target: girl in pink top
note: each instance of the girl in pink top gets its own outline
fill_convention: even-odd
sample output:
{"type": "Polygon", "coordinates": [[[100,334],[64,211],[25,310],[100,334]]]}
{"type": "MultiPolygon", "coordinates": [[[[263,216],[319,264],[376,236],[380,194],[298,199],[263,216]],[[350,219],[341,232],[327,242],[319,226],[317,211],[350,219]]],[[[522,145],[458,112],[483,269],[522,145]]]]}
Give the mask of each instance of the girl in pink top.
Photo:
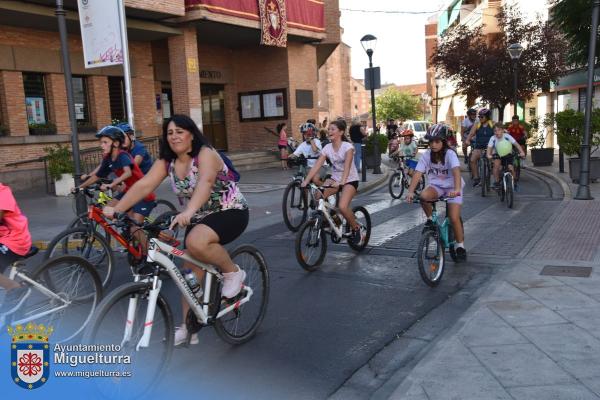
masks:
{"type": "Polygon", "coordinates": [[[280,152],[281,166],[283,170],[288,170],[287,161],[288,155],[287,148],[288,142],[286,129],[287,127],[285,123],[281,123],[277,125],[277,134],[279,135],[278,146],[280,152]]]}
{"type": "Polygon", "coordinates": [[[318,172],[328,158],[332,166],[332,179],[325,181],[324,186],[334,186],[325,190],[324,194],[326,198],[341,190],[341,195],[339,199],[338,206],[339,210],[353,229],[353,235],[348,239],[357,244],[361,241],[360,227],[350,207],[350,203],[357,192],[359,179],[357,170],[353,161],[354,153],[354,147],[345,136],[346,122],[342,120],[337,120],[330,123],[328,130],[329,136],[331,143],[326,145],[322,150],[319,158],[302,183],[302,188],[306,186],[318,172]]]}
{"type": "Polygon", "coordinates": [[[4,270],[15,261],[29,252],[32,244],[31,236],[28,229],[28,220],[21,212],[18,206],[10,188],[0,183],[0,286],[8,291],[6,292],[4,303],[0,309],[0,313],[7,312],[23,297],[27,289],[16,282],[3,275],[4,270]]]}

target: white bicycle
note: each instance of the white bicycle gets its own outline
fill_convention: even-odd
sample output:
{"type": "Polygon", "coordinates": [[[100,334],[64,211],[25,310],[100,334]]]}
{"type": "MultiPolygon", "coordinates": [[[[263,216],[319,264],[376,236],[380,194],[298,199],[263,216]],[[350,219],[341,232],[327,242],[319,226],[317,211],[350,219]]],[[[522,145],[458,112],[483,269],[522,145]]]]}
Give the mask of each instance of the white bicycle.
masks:
{"type": "MultiPolygon", "coordinates": [[[[174,346],[174,324],[172,312],[165,296],[161,292],[163,284],[160,273],[168,273],[190,308],[185,320],[188,332],[188,345],[192,334],[197,332],[203,327],[212,325],[220,338],[230,344],[243,344],[254,336],[266,312],[269,294],[269,276],[267,266],[263,256],[257,249],[249,245],[242,245],[231,252],[231,259],[247,273],[245,285],[236,297],[227,299],[221,297],[221,284],[224,276],[213,266],[197,261],[182,251],[157,239],[161,231],[166,230],[172,218],[159,218],[153,222],[146,222],[139,227],[147,232],[149,239],[147,265],[154,267],[153,272],[147,275],[134,274],[134,282],[124,284],[112,291],[100,304],[86,332],[85,344],[117,344],[121,346],[119,354],[130,356],[131,364],[123,366],[124,370],[135,368],[130,377],[123,378],[122,385],[103,385],[98,388],[109,398],[115,398],[125,389],[130,396],[132,391],[139,390],[133,397],[141,396],[159,381],[168,365],[174,346]],[[201,300],[194,295],[182,274],[174,263],[173,257],[192,263],[206,271],[201,300]]],[[[125,215],[118,215],[118,220],[128,224],[135,223],[125,215]]]]}

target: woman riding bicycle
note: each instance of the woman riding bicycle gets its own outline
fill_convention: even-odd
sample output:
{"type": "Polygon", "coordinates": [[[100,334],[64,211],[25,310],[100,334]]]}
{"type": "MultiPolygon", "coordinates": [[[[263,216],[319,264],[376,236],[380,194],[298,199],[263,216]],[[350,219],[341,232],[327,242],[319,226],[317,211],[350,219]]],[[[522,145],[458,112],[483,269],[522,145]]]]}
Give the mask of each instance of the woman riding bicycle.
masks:
{"type": "Polygon", "coordinates": [[[0,308],[0,314],[10,312],[18,308],[27,293],[29,289],[3,275],[6,268],[29,252],[32,244],[32,240],[28,227],[28,220],[23,214],[18,206],[10,188],[0,183],[0,286],[5,289],[4,300],[0,308]]]}
{"type": "Polygon", "coordinates": [[[472,147],[471,166],[471,171],[473,175],[473,187],[478,186],[480,183],[479,171],[477,167],[477,162],[484,154],[486,150],[488,142],[494,133],[493,128],[494,124],[491,120],[491,110],[484,108],[479,110],[478,116],[479,120],[478,122],[474,123],[465,143],[469,146],[474,139],[472,147]]]}
{"type": "MultiPolygon", "coordinates": [[[[245,199],[226,165],[217,151],[210,145],[193,120],[186,115],[174,115],[164,122],[160,154],[160,160],[156,161],[147,175],[137,183],[114,208],[106,207],[103,212],[110,218],[116,212],[123,212],[158,187],[165,178],[169,177],[173,190],[177,196],[187,200],[186,208],[174,218],[172,225],[186,227],[185,242],[186,252],[199,261],[213,265],[219,268],[224,277],[221,293],[224,298],[233,298],[239,293],[247,274],[233,263],[227,251],[223,246],[239,237],[246,229],[249,218],[249,210],[245,199]],[[190,223],[192,216],[202,220],[194,225],[190,223]]],[[[175,346],[185,342],[187,338],[187,329],[185,323],[175,331],[175,346]]],[[[185,263],[184,267],[194,271],[200,282],[205,272],[194,265],[185,263]]],[[[189,305],[183,300],[183,319],[187,314],[189,305]]],[[[193,334],[190,344],[198,344],[197,334],[193,334]]]]}
{"type": "Polygon", "coordinates": [[[406,202],[412,202],[415,196],[414,191],[423,174],[427,175],[428,186],[420,193],[421,205],[428,219],[426,225],[431,225],[432,207],[431,202],[443,196],[448,198],[448,208],[447,212],[453,228],[457,244],[456,243],[457,260],[466,260],[466,251],[464,247],[464,233],[462,227],[461,216],[462,192],[464,185],[460,170],[460,162],[456,153],[448,147],[447,138],[447,126],[436,123],[425,137],[429,142],[430,148],[423,154],[418,163],[415,174],[410,185],[406,198],[406,202]]]}
{"type": "Polygon", "coordinates": [[[333,186],[324,191],[325,199],[341,190],[341,194],[338,205],[340,211],[352,228],[352,235],[349,239],[354,243],[359,244],[361,239],[360,227],[350,207],[350,204],[357,191],[359,178],[357,170],[353,161],[354,153],[354,147],[345,136],[346,122],[342,120],[337,120],[330,123],[328,130],[331,143],[324,147],[319,158],[302,183],[301,187],[306,187],[319,172],[324,163],[328,158],[332,166],[332,178],[325,181],[326,186],[333,186]]]}
{"type": "Polygon", "coordinates": [[[495,179],[495,185],[497,189],[501,183],[500,174],[503,166],[507,166],[508,169],[514,177],[514,171],[513,164],[514,160],[513,151],[513,145],[519,152],[519,157],[525,157],[525,153],[520,145],[512,136],[505,132],[504,126],[501,122],[497,122],[494,126],[494,136],[489,141],[487,150],[487,154],[488,159],[493,159],[493,171],[495,179]]]}

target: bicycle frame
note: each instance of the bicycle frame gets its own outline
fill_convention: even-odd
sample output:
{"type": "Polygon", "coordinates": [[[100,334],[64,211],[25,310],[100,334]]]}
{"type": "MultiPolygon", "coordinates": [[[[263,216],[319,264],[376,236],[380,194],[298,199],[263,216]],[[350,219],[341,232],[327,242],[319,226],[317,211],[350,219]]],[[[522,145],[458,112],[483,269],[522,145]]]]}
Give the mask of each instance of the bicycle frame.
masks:
{"type": "Polygon", "coordinates": [[[333,220],[331,216],[330,210],[336,210],[336,207],[332,206],[324,197],[323,192],[320,191],[317,186],[311,183],[311,196],[315,199],[314,191],[319,191],[321,195],[317,209],[320,213],[324,216],[332,230],[332,233],[335,233],[338,238],[343,238],[343,232],[342,228],[345,220],[342,214],[339,212],[336,213],[342,218],[342,223],[339,228],[333,220]]]}
{"type": "Polygon", "coordinates": [[[432,206],[433,207],[432,214],[432,222],[439,228],[440,238],[445,248],[449,248],[451,244],[455,244],[449,242],[449,229],[452,229],[452,227],[449,219],[446,215],[440,224],[440,218],[439,213],[437,210],[436,203],[433,203],[432,206]]]}
{"type": "MultiPolygon", "coordinates": [[[[162,242],[158,239],[152,238],[149,243],[147,261],[157,264],[167,272],[198,319],[205,325],[240,307],[251,299],[253,292],[249,286],[244,285],[242,289],[246,295],[234,303],[219,311],[216,316],[211,317],[209,310],[211,292],[214,276],[220,282],[224,276],[213,266],[198,261],[192,258],[179,249],[162,242]],[[204,281],[204,292],[201,304],[195,296],[180,271],[167,254],[193,264],[207,272],[204,281]]],[[[148,308],[146,312],[143,334],[135,349],[149,346],[157,300],[162,284],[157,274],[151,277],[145,278],[142,282],[149,282],[152,278],[152,288],[149,293],[148,308]]],[[[126,327],[123,339],[123,343],[131,339],[132,330],[135,320],[135,309],[137,305],[137,298],[130,299],[127,315],[126,327]]],[[[138,276],[135,281],[140,281],[138,276]]]]}
{"type": "Polygon", "coordinates": [[[92,205],[88,207],[88,218],[94,221],[103,227],[104,230],[113,237],[137,260],[143,258],[142,250],[131,245],[131,243],[112,227],[103,216],[102,211],[98,206],[92,205]]]}

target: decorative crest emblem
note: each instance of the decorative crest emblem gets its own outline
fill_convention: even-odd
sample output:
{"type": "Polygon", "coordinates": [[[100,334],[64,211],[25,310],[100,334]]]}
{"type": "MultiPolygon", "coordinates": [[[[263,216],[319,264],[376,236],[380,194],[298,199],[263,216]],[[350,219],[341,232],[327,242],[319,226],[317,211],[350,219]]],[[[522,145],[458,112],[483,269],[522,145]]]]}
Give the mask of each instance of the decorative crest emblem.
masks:
{"type": "Polygon", "coordinates": [[[24,328],[22,325],[8,327],[8,332],[11,337],[11,370],[12,380],[19,386],[26,389],[35,389],[47,382],[49,375],[49,363],[50,362],[48,337],[53,333],[53,328],[42,324],[38,325],[30,321],[24,328]]]}

